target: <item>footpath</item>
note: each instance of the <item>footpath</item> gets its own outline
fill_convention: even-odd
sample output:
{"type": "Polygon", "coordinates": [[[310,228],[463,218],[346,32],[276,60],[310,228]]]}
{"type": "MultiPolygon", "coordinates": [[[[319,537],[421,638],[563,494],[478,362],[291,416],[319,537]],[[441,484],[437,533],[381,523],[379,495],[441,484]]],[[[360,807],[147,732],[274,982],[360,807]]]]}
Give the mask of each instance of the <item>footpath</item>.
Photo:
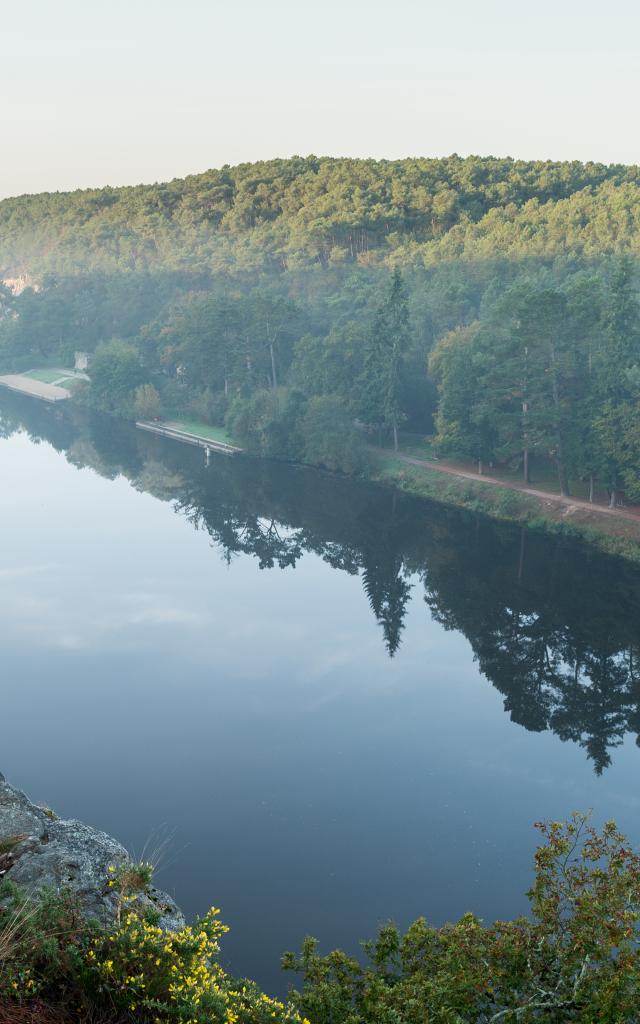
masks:
{"type": "MultiPolygon", "coordinates": [[[[636,510],[619,506],[612,508],[605,504],[597,503],[536,489],[524,484],[520,484],[514,481],[507,481],[488,475],[481,475],[444,462],[419,458],[394,452],[393,457],[399,461],[412,465],[423,467],[431,471],[445,474],[482,484],[486,484],[520,492],[555,504],[567,506],[567,511],[580,509],[625,519],[636,522],[640,522],[640,509],[636,510]]],[[[377,449],[386,455],[390,455],[388,450],[377,449]]]]}

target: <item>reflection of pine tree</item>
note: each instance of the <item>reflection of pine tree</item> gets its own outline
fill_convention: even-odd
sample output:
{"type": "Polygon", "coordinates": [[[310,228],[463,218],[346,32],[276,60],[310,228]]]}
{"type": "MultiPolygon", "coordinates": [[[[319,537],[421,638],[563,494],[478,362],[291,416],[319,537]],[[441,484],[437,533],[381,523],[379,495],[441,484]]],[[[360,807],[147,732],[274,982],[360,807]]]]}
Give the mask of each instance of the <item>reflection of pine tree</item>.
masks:
{"type": "Polygon", "coordinates": [[[584,547],[489,523],[484,519],[424,505],[351,480],[258,461],[219,459],[207,470],[200,450],[159,444],[157,439],[116,421],[90,416],[80,408],[56,409],[7,392],[2,397],[0,432],[7,435],[24,428],[34,440],[45,439],[77,465],[88,465],[109,478],[122,474],[141,490],[153,489],[199,530],[204,530],[227,559],[242,555],[256,558],[261,568],[295,566],[305,552],[313,552],[330,566],[350,574],[361,572],[363,585],[391,657],[398,650],[411,589],[409,577],[421,573],[430,614],[446,629],[457,630],[468,639],[484,675],[499,690],[512,720],[531,731],[553,730],[557,737],[581,745],[599,773],[611,763],[611,752],[629,731],[640,735],[640,573],[631,563],[613,560],[584,547]]]}
{"type": "Polygon", "coordinates": [[[365,557],[364,567],[362,573],[363,586],[377,621],[382,626],[385,644],[391,658],[400,646],[407,604],[410,596],[411,588],[403,571],[402,557],[390,551],[386,554],[382,548],[365,557]]]}
{"type": "Polygon", "coordinates": [[[554,544],[534,535],[527,536],[528,554],[514,537],[509,547],[498,550],[496,537],[506,540],[507,532],[492,528],[493,538],[484,537],[484,531],[460,533],[460,544],[435,546],[424,570],[425,599],[436,619],[448,629],[461,630],[469,639],[482,672],[504,696],[504,705],[513,720],[531,731],[551,730],[562,739],[581,745],[599,775],[611,762],[611,751],[621,743],[627,731],[640,732],[640,682],[635,664],[638,630],[638,571],[579,548],[554,544]],[[616,572],[618,602],[610,601],[611,573],[616,572]]]}
{"type": "Polygon", "coordinates": [[[594,763],[596,773],[600,774],[611,762],[610,749],[621,744],[627,728],[629,680],[627,663],[613,653],[602,650],[588,652],[581,667],[576,661],[573,673],[566,673],[558,690],[556,707],[550,719],[551,728],[564,740],[570,739],[584,747],[594,763]]]}

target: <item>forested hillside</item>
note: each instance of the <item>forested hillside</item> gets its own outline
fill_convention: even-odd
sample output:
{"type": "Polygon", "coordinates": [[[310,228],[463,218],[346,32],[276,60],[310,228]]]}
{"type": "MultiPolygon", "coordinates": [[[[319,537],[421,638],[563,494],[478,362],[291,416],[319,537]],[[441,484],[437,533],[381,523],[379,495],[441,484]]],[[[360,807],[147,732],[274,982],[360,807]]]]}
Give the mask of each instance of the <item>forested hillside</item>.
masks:
{"type": "Polygon", "coordinates": [[[367,161],[308,157],[228,167],[160,185],[20,197],[0,203],[0,267],[9,272],[29,268],[35,273],[165,269],[231,272],[285,268],[318,263],[324,267],[351,257],[366,265],[398,262],[430,265],[445,258],[576,254],[595,255],[638,251],[640,168],[617,165],[517,161],[452,157],[440,160],[367,161]]]}
{"type": "Polygon", "coordinates": [[[366,465],[364,438],[397,440],[399,430],[436,435],[441,454],[519,468],[525,480],[542,464],[555,466],[560,491],[568,494],[576,478],[616,500],[640,498],[640,321],[635,265],[640,252],[640,168],[621,166],[452,157],[441,160],[365,161],[308,157],[223,168],[167,184],[21,197],[0,202],[0,277],[30,283],[18,296],[6,287],[0,296],[0,370],[23,369],[45,362],[67,362],[77,348],[94,352],[91,389],[82,399],[104,410],[131,416],[183,413],[226,428],[251,451],[357,472],[366,465]]]}

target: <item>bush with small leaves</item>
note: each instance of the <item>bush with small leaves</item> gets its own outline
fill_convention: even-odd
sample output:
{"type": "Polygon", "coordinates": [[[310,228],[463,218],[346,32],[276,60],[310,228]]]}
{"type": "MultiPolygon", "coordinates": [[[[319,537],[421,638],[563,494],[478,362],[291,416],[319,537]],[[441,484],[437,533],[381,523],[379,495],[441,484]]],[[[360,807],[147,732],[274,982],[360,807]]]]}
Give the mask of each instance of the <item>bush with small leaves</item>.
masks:
{"type": "Polygon", "coordinates": [[[631,1024],[640,1020],[640,859],[611,821],[598,831],[591,827],[586,816],[577,814],[568,822],[538,823],[545,841],[536,853],[536,879],[530,893],[532,916],[486,926],[469,914],[456,923],[435,929],[419,918],[403,936],[392,924],[381,929],[376,940],[366,944],[367,966],[338,950],[321,957],[314,939],[306,939],[300,955],[285,954],[283,967],[302,973],[302,990],[293,993],[294,1005],[315,1024],[470,1024],[487,1024],[498,1021],[597,1024],[631,1024]]]}

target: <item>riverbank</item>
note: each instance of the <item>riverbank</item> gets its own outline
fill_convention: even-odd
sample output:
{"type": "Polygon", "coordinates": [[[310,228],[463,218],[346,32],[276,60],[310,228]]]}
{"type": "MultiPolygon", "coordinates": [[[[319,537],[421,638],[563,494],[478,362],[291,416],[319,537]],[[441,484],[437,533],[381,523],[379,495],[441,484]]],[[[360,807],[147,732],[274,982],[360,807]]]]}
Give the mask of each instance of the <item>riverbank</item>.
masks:
{"type": "MultiPolygon", "coordinates": [[[[417,496],[482,513],[499,520],[517,523],[556,534],[578,537],[605,552],[640,562],[640,510],[619,507],[612,509],[601,503],[592,503],[580,497],[566,497],[541,488],[529,487],[504,476],[485,475],[481,477],[462,466],[444,463],[402,451],[398,452],[371,447],[372,462],[363,475],[373,481],[417,496]]],[[[226,454],[252,454],[237,446],[223,429],[200,424],[160,420],[156,425],[156,432],[173,439],[210,448],[226,454]]],[[[149,429],[148,424],[138,423],[144,429],[149,429]]]]}
{"type": "MultiPolygon", "coordinates": [[[[442,463],[409,449],[398,451],[370,447],[371,460],[362,475],[373,482],[446,505],[481,513],[497,520],[520,524],[530,528],[581,539],[601,551],[640,563],[640,511],[630,508],[611,509],[601,503],[590,503],[581,497],[567,498],[541,488],[527,487],[503,475],[480,476],[461,465],[442,463]]],[[[239,447],[224,429],[171,413],[172,418],[136,422],[139,428],[179,442],[202,447],[207,453],[216,452],[228,455],[259,455],[239,447]]],[[[57,386],[21,374],[21,387],[15,389],[30,397],[51,401],[41,390],[57,386]]],[[[55,371],[39,371],[37,377],[41,377],[55,371]]],[[[74,405],[79,396],[69,395],[74,405]]]]}
{"type": "Polygon", "coordinates": [[[511,481],[492,477],[473,477],[469,472],[449,466],[441,466],[406,454],[374,449],[370,478],[376,482],[416,496],[485,514],[493,518],[556,534],[582,539],[604,552],[640,562],[640,515],[631,509],[613,509],[531,488],[526,488],[511,481]]]}

